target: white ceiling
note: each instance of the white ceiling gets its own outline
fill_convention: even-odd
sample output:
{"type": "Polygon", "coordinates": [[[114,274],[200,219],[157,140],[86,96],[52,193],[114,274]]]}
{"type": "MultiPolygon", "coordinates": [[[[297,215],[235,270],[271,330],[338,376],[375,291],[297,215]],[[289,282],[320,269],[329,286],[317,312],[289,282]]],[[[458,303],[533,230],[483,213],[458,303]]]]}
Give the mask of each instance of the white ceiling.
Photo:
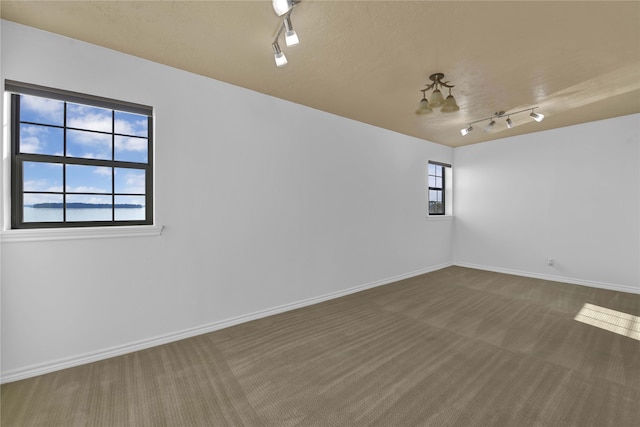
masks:
{"type": "Polygon", "coordinates": [[[303,0],[292,12],[292,21],[302,43],[290,49],[279,39],[290,64],[283,68],[275,68],[271,44],[281,22],[272,11],[271,1],[1,1],[1,18],[106,47],[380,127],[451,146],[467,144],[640,112],[640,1],[492,1],[331,1],[303,0]],[[419,116],[414,113],[429,75],[441,71],[454,87],[453,92],[461,108],[457,113],[435,113],[419,116]],[[514,111],[536,106],[547,116],[542,123],[533,122],[526,113],[511,117],[516,126],[508,130],[502,119],[490,133],[484,132],[482,122],[465,138],[458,131],[472,121],[491,116],[497,111],[514,111]]]}

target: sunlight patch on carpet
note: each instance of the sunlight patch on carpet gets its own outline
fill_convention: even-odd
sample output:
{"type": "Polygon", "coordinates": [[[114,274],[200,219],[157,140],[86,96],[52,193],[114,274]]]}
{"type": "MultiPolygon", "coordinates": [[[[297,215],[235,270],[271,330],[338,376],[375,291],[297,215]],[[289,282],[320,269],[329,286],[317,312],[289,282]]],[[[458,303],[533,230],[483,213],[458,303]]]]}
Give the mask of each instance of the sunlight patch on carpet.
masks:
{"type": "Polygon", "coordinates": [[[640,317],[622,312],[591,304],[585,303],[574,319],[580,322],[635,339],[640,341],[640,317]]]}

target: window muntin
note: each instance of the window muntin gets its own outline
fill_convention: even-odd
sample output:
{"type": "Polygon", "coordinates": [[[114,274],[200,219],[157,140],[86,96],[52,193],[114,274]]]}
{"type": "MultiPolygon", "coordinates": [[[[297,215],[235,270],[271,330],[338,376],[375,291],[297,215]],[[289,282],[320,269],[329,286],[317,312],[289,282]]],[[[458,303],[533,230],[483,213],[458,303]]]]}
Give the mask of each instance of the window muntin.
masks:
{"type": "Polygon", "coordinates": [[[15,88],[15,83],[7,83],[14,93],[11,97],[12,107],[12,228],[35,228],[128,225],[148,225],[153,223],[152,121],[150,108],[99,98],[88,97],[84,99],[78,94],[53,90],[49,93],[46,89],[27,85],[26,94],[15,88]]]}
{"type": "Polygon", "coordinates": [[[428,168],[429,192],[429,215],[444,215],[445,211],[444,201],[444,167],[440,165],[429,163],[428,168]]]}
{"type": "Polygon", "coordinates": [[[428,183],[428,215],[447,215],[447,208],[446,203],[448,183],[447,182],[447,171],[450,167],[450,165],[441,163],[429,161],[427,175],[428,183]]]}

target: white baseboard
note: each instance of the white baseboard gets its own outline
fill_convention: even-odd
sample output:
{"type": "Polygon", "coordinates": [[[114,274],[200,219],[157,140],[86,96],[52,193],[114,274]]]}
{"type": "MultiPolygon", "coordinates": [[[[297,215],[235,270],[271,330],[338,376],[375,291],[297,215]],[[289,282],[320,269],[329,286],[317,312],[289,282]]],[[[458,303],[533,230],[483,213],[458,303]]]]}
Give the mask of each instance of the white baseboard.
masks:
{"type": "Polygon", "coordinates": [[[640,286],[636,287],[593,281],[561,276],[550,275],[496,267],[460,262],[455,262],[454,265],[464,267],[507,274],[535,278],[539,279],[573,284],[630,293],[640,294],[640,286]]]}
{"type": "Polygon", "coordinates": [[[212,323],[122,345],[61,359],[4,372],[0,377],[0,384],[12,382],[56,371],[102,360],[169,343],[226,328],[239,324],[326,301],[369,289],[427,273],[451,266],[453,263],[445,263],[433,266],[372,282],[335,292],[294,302],[212,323]]]}

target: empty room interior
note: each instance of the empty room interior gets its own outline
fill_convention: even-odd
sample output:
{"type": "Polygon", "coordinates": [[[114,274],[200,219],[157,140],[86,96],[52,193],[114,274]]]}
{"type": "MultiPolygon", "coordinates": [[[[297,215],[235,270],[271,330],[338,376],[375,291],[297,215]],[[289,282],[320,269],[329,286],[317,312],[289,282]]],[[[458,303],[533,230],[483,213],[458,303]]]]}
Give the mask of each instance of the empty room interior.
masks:
{"type": "Polygon", "coordinates": [[[640,419],[640,2],[636,1],[168,1],[0,1],[0,78],[3,86],[0,224],[0,426],[637,426],[640,419]]]}

